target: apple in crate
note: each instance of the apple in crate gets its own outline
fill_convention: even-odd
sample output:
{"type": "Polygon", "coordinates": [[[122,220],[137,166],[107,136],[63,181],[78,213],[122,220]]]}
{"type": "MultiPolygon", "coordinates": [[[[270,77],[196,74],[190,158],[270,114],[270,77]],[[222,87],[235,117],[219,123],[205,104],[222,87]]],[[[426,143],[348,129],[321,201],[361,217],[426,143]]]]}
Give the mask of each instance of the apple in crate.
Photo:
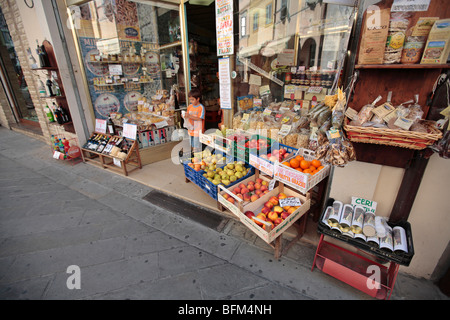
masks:
{"type": "Polygon", "coordinates": [[[259,196],[256,194],[254,194],[252,195],[250,200],[252,201],[250,202],[254,202],[259,199],[259,196]]]}
{"type": "Polygon", "coordinates": [[[278,198],[274,196],[273,196],[269,199],[269,203],[270,202],[275,206],[279,204],[278,198]]]}
{"type": "Polygon", "coordinates": [[[284,220],[283,218],[279,217],[277,218],[273,221],[275,226],[276,226],[283,222],[284,220]]]}
{"type": "Polygon", "coordinates": [[[265,215],[269,214],[270,210],[271,212],[270,208],[269,208],[265,206],[261,209],[261,213],[265,214],[265,215]]]}
{"type": "Polygon", "coordinates": [[[268,201],[264,204],[264,207],[266,207],[270,209],[271,210],[274,206],[274,204],[272,202],[268,201]]]}
{"type": "Polygon", "coordinates": [[[283,193],[279,193],[278,198],[279,199],[283,199],[287,198],[287,195],[283,193]]]}
{"type": "Polygon", "coordinates": [[[291,214],[285,211],[283,211],[280,216],[283,220],[287,218],[287,217],[291,214]]]}
{"type": "Polygon", "coordinates": [[[273,211],[270,211],[267,216],[270,220],[275,221],[276,218],[277,220],[278,216],[277,212],[273,211]]]}
{"type": "Polygon", "coordinates": [[[282,207],[278,206],[274,206],[273,211],[277,213],[278,214],[280,214],[284,211],[282,207]]]}
{"type": "Polygon", "coordinates": [[[247,211],[244,213],[248,218],[253,219],[251,218],[255,217],[255,213],[251,211],[247,211]]]}
{"type": "MultiPolygon", "coordinates": [[[[265,215],[261,213],[259,213],[256,217],[256,218],[261,220],[263,221],[267,221],[266,215],[265,215]]],[[[261,226],[264,224],[255,219],[252,220],[258,225],[261,226]]]]}

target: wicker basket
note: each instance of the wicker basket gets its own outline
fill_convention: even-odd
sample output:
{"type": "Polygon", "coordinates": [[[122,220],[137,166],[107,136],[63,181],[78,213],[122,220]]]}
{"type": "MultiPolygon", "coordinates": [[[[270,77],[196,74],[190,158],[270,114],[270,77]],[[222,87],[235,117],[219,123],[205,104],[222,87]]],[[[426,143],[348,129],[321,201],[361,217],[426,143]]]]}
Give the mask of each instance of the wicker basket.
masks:
{"type": "Polygon", "coordinates": [[[433,128],[433,133],[426,133],[402,130],[397,130],[381,128],[368,127],[352,126],[348,124],[349,122],[347,118],[345,119],[344,130],[346,131],[348,139],[354,142],[377,144],[387,145],[392,146],[418,150],[424,149],[428,146],[433,144],[442,137],[442,132],[433,128]]]}

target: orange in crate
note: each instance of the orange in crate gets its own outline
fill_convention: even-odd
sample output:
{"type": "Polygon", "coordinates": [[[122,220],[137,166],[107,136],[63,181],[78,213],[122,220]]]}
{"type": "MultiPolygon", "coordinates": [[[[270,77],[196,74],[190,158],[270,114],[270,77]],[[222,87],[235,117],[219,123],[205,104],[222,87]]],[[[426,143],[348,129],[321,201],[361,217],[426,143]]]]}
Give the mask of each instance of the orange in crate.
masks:
{"type": "Polygon", "coordinates": [[[301,163],[302,162],[298,161],[295,157],[294,159],[291,159],[290,162],[289,161],[291,167],[295,169],[296,168],[300,167],[301,163]]]}

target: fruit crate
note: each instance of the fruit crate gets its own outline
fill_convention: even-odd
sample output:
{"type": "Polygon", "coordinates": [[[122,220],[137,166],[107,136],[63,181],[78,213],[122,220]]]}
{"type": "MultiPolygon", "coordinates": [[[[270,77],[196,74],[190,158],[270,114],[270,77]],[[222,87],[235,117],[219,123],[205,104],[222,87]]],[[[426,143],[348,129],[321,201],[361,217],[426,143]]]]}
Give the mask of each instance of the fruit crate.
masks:
{"type": "MultiPolygon", "coordinates": [[[[197,171],[192,168],[188,165],[192,158],[186,157],[182,159],[182,165],[183,163],[186,179],[187,179],[195,184],[201,188],[205,192],[214,199],[217,200],[217,194],[218,186],[202,175],[206,173],[205,169],[197,171]]],[[[241,178],[227,185],[229,187],[233,186],[238,183],[255,174],[255,170],[252,166],[247,174],[241,178]]],[[[230,156],[226,156],[226,163],[218,167],[223,169],[228,163],[236,161],[234,160],[236,159],[230,156]]]]}
{"type": "MultiPolygon", "coordinates": [[[[231,187],[226,188],[223,186],[219,186],[218,202],[239,218],[241,222],[245,225],[264,241],[269,244],[273,242],[277,238],[285,231],[296,221],[309,211],[311,204],[311,197],[309,193],[304,195],[281,184],[274,188],[274,189],[265,194],[257,200],[253,202],[245,202],[234,194],[231,187]],[[256,214],[260,213],[265,203],[269,201],[272,197],[276,196],[281,192],[286,194],[287,197],[292,197],[299,198],[302,204],[299,208],[294,211],[279,224],[270,230],[266,230],[255,222],[256,218],[250,218],[245,215],[245,212],[250,211],[256,214]],[[231,202],[225,198],[225,194],[232,198],[234,203],[231,202]]],[[[258,175],[255,175],[255,177],[251,177],[240,182],[247,185],[249,181],[254,181],[258,175]]],[[[261,220],[256,220],[263,225],[271,226],[270,225],[261,220]]],[[[269,179],[261,175],[261,180],[269,181],[269,179]]]]}
{"type": "MultiPolygon", "coordinates": [[[[308,173],[304,173],[287,166],[280,162],[276,162],[274,168],[274,178],[298,190],[303,193],[307,192],[329,175],[331,167],[328,163],[322,162],[324,168],[317,172],[316,174],[312,175],[308,173]]],[[[304,148],[300,148],[296,154],[284,160],[289,161],[296,156],[299,155],[303,156],[305,160],[310,161],[315,160],[315,152],[304,148]]]]}
{"type": "Polygon", "coordinates": [[[262,136],[258,134],[252,134],[246,133],[246,138],[236,142],[235,141],[235,145],[234,149],[236,153],[236,157],[240,160],[249,163],[249,158],[250,154],[257,155],[255,156],[265,155],[270,152],[271,149],[272,139],[262,136]],[[265,141],[265,145],[261,148],[256,147],[252,147],[252,145],[259,144],[260,139],[265,141]]]}
{"type": "MultiPolygon", "coordinates": [[[[202,175],[206,172],[205,171],[201,171],[200,173],[199,171],[199,176],[196,184],[211,197],[216,200],[218,199],[218,186],[223,186],[222,182],[218,185],[217,185],[212,182],[202,175]]],[[[227,185],[227,187],[231,187],[252,176],[255,174],[255,170],[252,166],[247,174],[241,178],[227,185]]],[[[223,168],[227,165],[224,165],[224,166],[220,168],[223,168]]]]}
{"type": "MultiPolygon", "coordinates": [[[[271,155],[270,153],[266,155],[259,155],[249,154],[249,164],[262,172],[270,177],[274,177],[274,170],[275,162],[268,159],[271,155]]],[[[297,149],[280,143],[271,145],[272,153],[276,150],[284,149],[289,155],[294,154],[299,150],[297,149]]]]}

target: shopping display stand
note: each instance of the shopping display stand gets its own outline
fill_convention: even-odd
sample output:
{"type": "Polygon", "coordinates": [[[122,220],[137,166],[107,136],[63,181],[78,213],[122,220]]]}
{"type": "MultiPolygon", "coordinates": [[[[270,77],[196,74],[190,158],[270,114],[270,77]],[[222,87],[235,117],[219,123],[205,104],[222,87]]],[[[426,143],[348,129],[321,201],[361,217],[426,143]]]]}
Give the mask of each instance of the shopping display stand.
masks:
{"type": "Polygon", "coordinates": [[[387,222],[391,227],[400,226],[405,229],[408,252],[392,251],[381,249],[376,245],[365,242],[340,233],[327,227],[322,221],[323,215],[318,224],[318,231],[321,235],[314,259],[311,271],[316,267],[323,272],[332,276],[377,299],[385,299],[389,300],[392,294],[398,273],[400,264],[408,267],[414,255],[414,249],[410,224],[406,222],[394,224],[387,222]],[[325,237],[340,240],[332,242],[326,241],[325,237]]]}
{"type": "MultiPolygon", "coordinates": [[[[116,172],[124,174],[126,177],[131,172],[138,169],[142,169],[142,165],[137,142],[138,141],[127,138],[124,138],[129,142],[131,142],[131,147],[130,147],[126,158],[122,159],[116,158],[112,156],[103,154],[98,152],[83,148],[81,148],[83,160],[83,162],[91,162],[106,169],[109,169],[116,172]]],[[[111,136],[114,138],[119,136],[111,136]]],[[[98,134],[94,132],[94,135],[98,134]]]]}
{"type": "MultiPolygon", "coordinates": [[[[239,203],[235,205],[228,202],[223,196],[226,193],[230,193],[223,185],[218,185],[218,207],[220,211],[228,210],[232,213],[247,227],[270,246],[274,249],[274,258],[277,259],[286,253],[305,233],[307,221],[307,214],[310,208],[311,200],[310,193],[303,195],[295,190],[290,188],[279,181],[278,186],[257,201],[249,203],[245,205],[239,203]],[[269,231],[265,230],[244,214],[245,211],[249,210],[257,213],[257,209],[262,206],[262,203],[268,201],[269,198],[281,192],[286,193],[288,197],[299,197],[303,205],[294,212],[280,225],[269,231]],[[296,236],[283,246],[282,241],[283,233],[293,225],[297,232],[296,236]]],[[[254,180],[258,178],[268,181],[272,180],[261,174],[259,170],[255,170],[255,175],[243,181],[244,185],[249,180],[254,180]]]]}
{"type": "Polygon", "coordinates": [[[387,267],[382,264],[377,262],[377,257],[371,259],[358,254],[330,242],[324,240],[324,234],[321,234],[320,240],[316,251],[311,271],[316,267],[322,271],[341,281],[346,283],[367,294],[378,299],[390,299],[396,280],[399,268],[399,264],[389,260],[389,266],[387,267]],[[380,282],[372,283],[372,279],[374,267],[379,269],[380,282]]]}

